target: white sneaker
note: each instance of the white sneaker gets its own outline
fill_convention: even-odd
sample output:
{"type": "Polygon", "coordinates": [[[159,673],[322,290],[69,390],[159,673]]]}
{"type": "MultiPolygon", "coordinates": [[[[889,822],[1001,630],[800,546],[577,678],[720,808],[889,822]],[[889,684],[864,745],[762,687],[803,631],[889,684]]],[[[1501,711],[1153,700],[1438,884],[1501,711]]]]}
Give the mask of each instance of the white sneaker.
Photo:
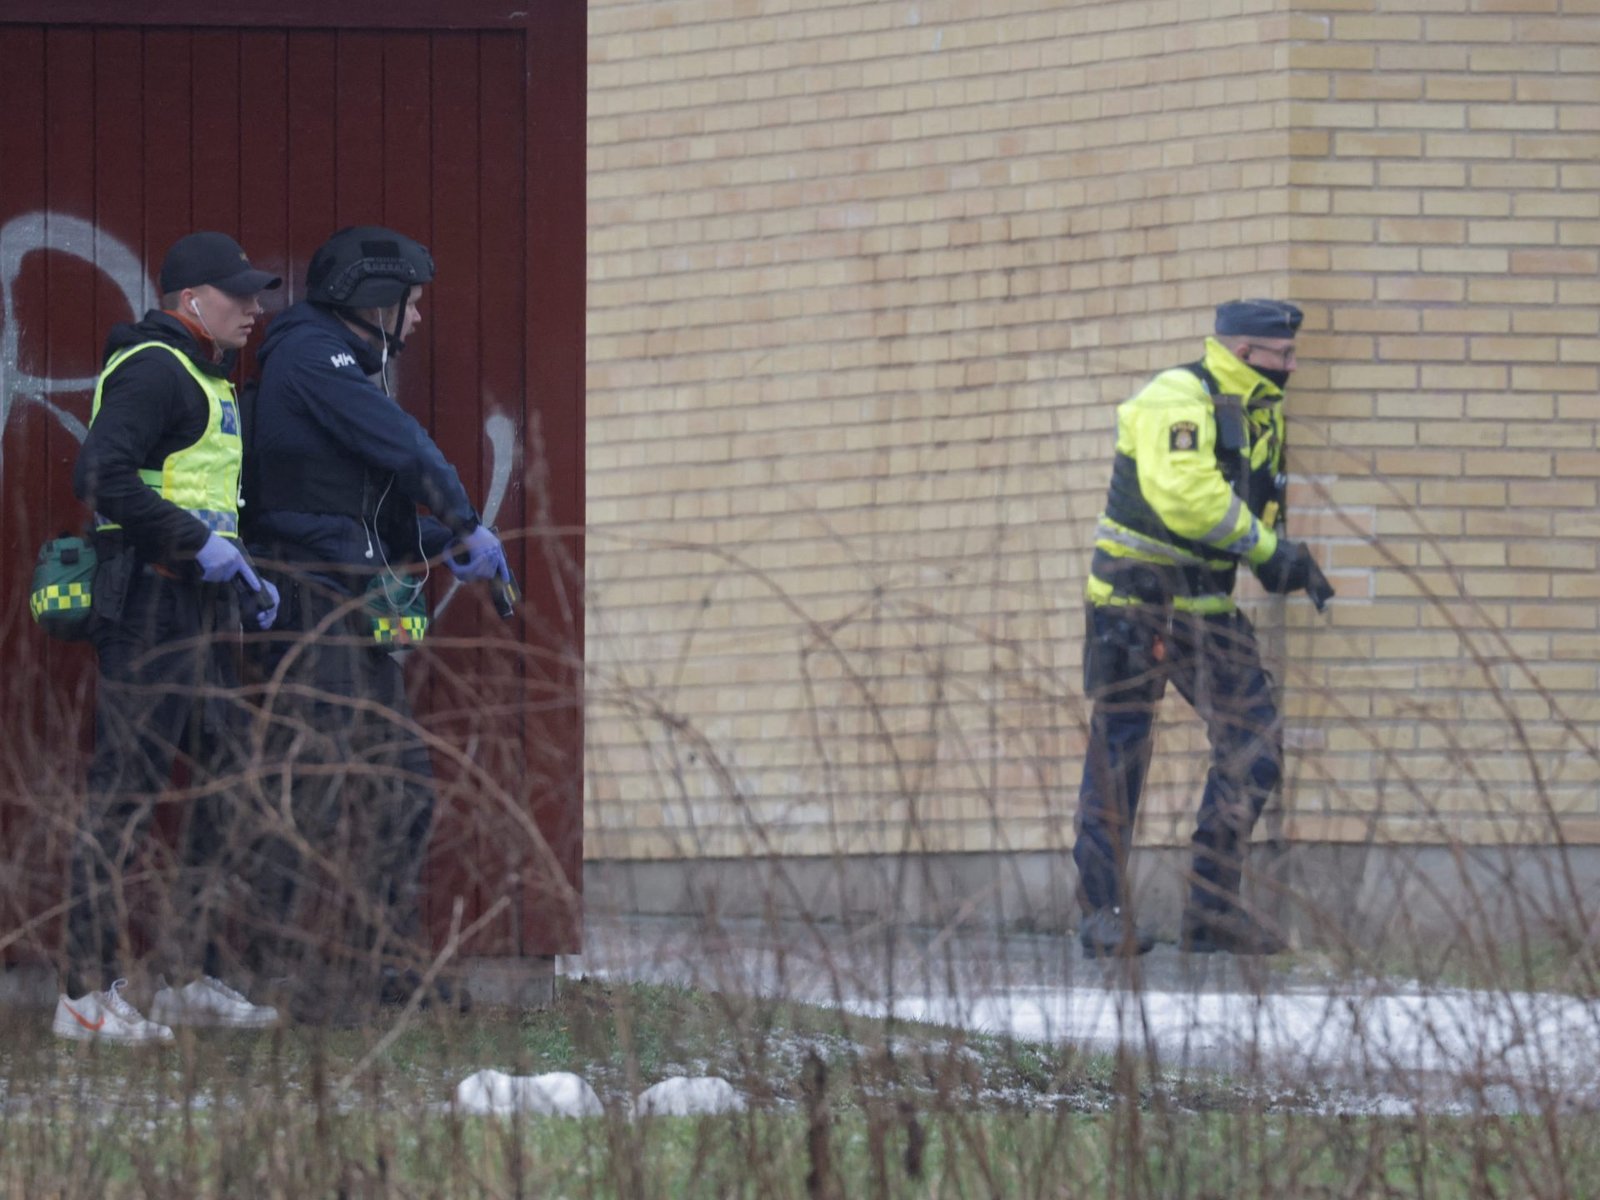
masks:
{"type": "Polygon", "coordinates": [[[180,988],[165,987],[155,993],[151,1007],[152,1018],[170,1025],[256,1029],[271,1026],[278,1022],[279,1015],[275,1007],[251,1004],[241,993],[212,977],[204,976],[180,988]]]}
{"type": "Polygon", "coordinates": [[[64,994],[59,997],[51,1029],[56,1036],[72,1040],[135,1044],[173,1041],[173,1031],[166,1026],[146,1019],[120,994],[127,980],[116,980],[107,991],[89,993],[75,1001],[64,994]]]}

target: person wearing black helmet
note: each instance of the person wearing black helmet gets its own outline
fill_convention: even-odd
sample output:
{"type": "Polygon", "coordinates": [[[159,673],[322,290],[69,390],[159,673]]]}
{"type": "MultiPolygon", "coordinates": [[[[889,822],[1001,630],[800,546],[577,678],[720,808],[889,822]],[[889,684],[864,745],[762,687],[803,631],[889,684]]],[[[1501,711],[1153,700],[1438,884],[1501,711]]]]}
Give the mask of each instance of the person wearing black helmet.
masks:
{"type": "Polygon", "coordinates": [[[1151,950],[1154,938],[1135,923],[1127,904],[1127,859],[1157,705],[1170,682],[1205,721],[1213,753],[1193,839],[1193,870],[1181,927],[1182,948],[1198,953],[1272,954],[1285,947],[1280,934],[1244,905],[1240,893],[1243,859],[1251,830],[1282,776],[1280,718],[1251,624],[1232,599],[1237,569],[1243,564],[1273,593],[1305,592],[1320,610],[1334,593],[1307,547],[1284,536],[1284,389],[1296,364],[1295,340],[1303,315],[1296,305],[1267,298],[1222,303],[1200,361],[1164,370],[1117,410],[1115,456],[1105,510],[1100,517],[1087,587],[1088,616],[1084,654],[1084,689],[1093,706],[1080,792],[1074,858],[1079,870],[1080,944],[1089,957],[1139,955],[1151,950]]]}
{"type": "Polygon", "coordinates": [[[456,471],[421,425],[390,395],[389,368],[420,320],[419,297],[434,277],[433,258],[417,241],[385,227],[363,226],[339,230],[312,254],[303,299],[275,319],[258,354],[262,375],[249,420],[246,472],[246,538],[282,593],[282,616],[261,668],[308,687],[312,700],[282,711],[297,830],[309,845],[285,857],[268,907],[288,922],[314,909],[329,965],[360,970],[278,964],[295,1011],[311,1019],[354,1017],[374,998],[404,999],[405,966],[420,952],[417,882],[435,803],[430,755],[413,722],[397,652],[426,634],[423,588],[431,564],[443,560],[461,580],[510,579],[500,540],[483,524],[456,471]]]}

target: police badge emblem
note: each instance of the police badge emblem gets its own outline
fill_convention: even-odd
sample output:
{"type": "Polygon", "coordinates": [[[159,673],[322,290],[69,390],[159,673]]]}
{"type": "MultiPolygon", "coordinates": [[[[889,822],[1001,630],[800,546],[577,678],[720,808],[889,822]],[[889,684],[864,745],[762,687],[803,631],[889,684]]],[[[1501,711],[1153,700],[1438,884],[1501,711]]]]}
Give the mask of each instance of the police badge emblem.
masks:
{"type": "Polygon", "coordinates": [[[1169,431],[1169,449],[1174,452],[1195,450],[1198,445],[1198,427],[1192,422],[1182,421],[1172,424],[1169,431]]]}

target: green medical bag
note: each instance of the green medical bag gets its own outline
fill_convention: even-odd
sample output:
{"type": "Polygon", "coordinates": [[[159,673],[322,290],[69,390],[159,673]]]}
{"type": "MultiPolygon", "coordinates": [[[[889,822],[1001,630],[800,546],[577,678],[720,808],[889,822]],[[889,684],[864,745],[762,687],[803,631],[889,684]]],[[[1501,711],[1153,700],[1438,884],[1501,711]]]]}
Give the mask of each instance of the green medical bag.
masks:
{"type": "Polygon", "coordinates": [[[30,608],[34,621],[50,636],[69,641],[82,640],[88,636],[92,607],[92,584],[97,565],[97,556],[91,543],[83,537],[63,534],[41,546],[34,572],[30,597],[30,608]]]}
{"type": "Polygon", "coordinates": [[[375,644],[402,648],[419,643],[426,637],[430,622],[428,605],[420,582],[413,582],[387,570],[373,578],[366,591],[366,607],[375,644]]]}

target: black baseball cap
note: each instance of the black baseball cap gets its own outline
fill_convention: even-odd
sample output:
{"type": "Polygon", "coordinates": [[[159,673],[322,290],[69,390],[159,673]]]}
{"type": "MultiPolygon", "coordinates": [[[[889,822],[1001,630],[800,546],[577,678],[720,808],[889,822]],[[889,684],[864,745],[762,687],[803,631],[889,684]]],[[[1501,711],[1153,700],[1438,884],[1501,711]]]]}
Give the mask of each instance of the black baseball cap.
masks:
{"type": "Polygon", "coordinates": [[[1268,299],[1246,299],[1222,303],[1216,308],[1215,332],[1220,335],[1249,336],[1290,339],[1295,337],[1303,318],[1302,310],[1291,303],[1268,299]]]}
{"type": "Polygon", "coordinates": [[[159,281],[161,294],[165,295],[196,286],[209,285],[236,297],[247,297],[262,291],[277,289],[282,279],[253,267],[241,246],[232,238],[220,232],[196,232],[179,239],[168,251],[162,263],[159,281]]]}

